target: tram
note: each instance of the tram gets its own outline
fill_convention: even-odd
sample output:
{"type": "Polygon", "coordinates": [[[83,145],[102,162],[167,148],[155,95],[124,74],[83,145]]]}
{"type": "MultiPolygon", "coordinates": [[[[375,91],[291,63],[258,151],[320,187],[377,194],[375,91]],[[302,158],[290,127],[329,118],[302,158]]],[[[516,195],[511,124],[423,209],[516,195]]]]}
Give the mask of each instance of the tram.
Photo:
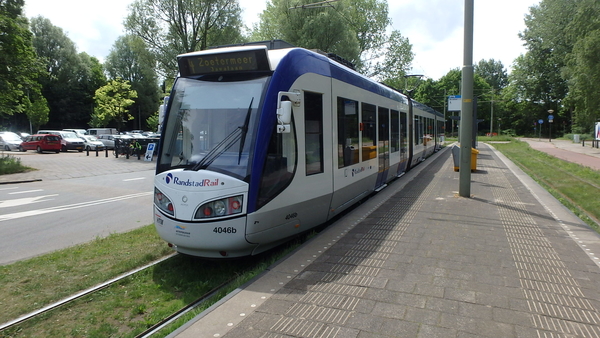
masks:
{"type": "Polygon", "coordinates": [[[154,222],[159,235],[180,253],[213,258],[237,257],[258,254],[329,220],[367,196],[379,190],[433,153],[439,145],[438,139],[443,123],[442,115],[393,89],[357,73],[344,61],[332,55],[291,46],[281,41],[269,41],[246,45],[222,47],[178,56],[179,73],[166,104],[154,185],[154,222]]]}

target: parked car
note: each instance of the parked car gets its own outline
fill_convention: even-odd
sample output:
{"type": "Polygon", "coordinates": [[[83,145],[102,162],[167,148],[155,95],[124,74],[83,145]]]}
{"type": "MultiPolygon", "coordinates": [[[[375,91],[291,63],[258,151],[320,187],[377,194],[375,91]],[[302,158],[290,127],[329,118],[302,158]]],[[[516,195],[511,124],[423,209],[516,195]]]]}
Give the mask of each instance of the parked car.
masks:
{"type": "Polygon", "coordinates": [[[24,152],[28,150],[35,150],[39,153],[42,153],[44,151],[52,151],[58,153],[61,151],[61,139],[59,135],[51,134],[37,134],[33,135],[27,136],[19,146],[19,150],[24,152]]]}
{"type": "Polygon", "coordinates": [[[12,132],[5,131],[7,132],[0,132],[0,149],[3,149],[7,151],[15,150],[15,151],[19,149],[19,145],[23,142],[22,138],[17,134],[12,132]]]}
{"type": "Polygon", "coordinates": [[[84,142],[84,146],[86,150],[101,150],[105,149],[105,145],[94,136],[90,135],[81,135],[79,136],[84,142]]]}
{"type": "Polygon", "coordinates": [[[53,134],[61,136],[61,145],[62,143],[61,151],[65,152],[69,150],[76,150],[82,152],[84,148],[84,144],[83,140],[78,137],[74,132],[68,131],[46,130],[40,130],[37,134],[53,134]]]}
{"type": "Polygon", "coordinates": [[[97,136],[98,140],[104,144],[108,149],[114,149],[115,143],[115,139],[131,139],[132,137],[128,135],[114,135],[102,134],[97,136]]]}

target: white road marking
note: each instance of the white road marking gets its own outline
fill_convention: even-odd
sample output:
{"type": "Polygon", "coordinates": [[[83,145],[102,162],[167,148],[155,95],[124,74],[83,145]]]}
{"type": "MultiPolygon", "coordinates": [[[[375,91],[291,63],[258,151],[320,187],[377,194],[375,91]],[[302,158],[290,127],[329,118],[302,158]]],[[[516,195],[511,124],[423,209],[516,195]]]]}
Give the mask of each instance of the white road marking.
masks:
{"type": "Polygon", "coordinates": [[[151,195],[154,192],[145,192],[141,193],[119,196],[100,200],[85,202],[62,206],[52,207],[48,208],[15,213],[11,214],[4,215],[0,215],[0,222],[10,220],[27,217],[41,215],[61,211],[71,210],[74,209],[88,207],[109,203],[116,202],[123,200],[147,196],[151,195]]]}
{"type": "Polygon", "coordinates": [[[144,180],[145,178],[143,177],[138,178],[126,179],[123,180],[124,182],[127,181],[144,180]]]}
{"type": "Polygon", "coordinates": [[[32,197],[16,199],[8,200],[4,201],[0,201],[0,208],[15,207],[28,204],[42,202],[51,200],[53,199],[47,199],[45,198],[50,197],[59,196],[56,194],[52,194],[54,195],[47,195],[32,197]]]}
{"type": "Polygon", "coordinates": [[[44,190],[42,189],[37,189],[37,190],[21,191],[17,192],[13,192],[9,193],[9,195],[22,194],[26,193],[39,192],[44,190]]]}

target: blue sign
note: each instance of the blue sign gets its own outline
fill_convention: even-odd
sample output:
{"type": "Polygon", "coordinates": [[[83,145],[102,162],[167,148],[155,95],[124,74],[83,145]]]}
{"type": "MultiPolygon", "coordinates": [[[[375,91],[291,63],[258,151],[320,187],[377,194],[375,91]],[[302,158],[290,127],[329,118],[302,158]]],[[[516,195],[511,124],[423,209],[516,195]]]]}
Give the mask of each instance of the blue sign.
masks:
{"type": "Polygon", "coordinates": [[[549,122],[552,122],[554,118],[553,115],[549,115],[548,118],[549,122]]]}
{"type": "Polygon", "coordinates": [[[544,120],[542,119],[538,120],[539,125],[540,124],[543,124],[544,120]]]}

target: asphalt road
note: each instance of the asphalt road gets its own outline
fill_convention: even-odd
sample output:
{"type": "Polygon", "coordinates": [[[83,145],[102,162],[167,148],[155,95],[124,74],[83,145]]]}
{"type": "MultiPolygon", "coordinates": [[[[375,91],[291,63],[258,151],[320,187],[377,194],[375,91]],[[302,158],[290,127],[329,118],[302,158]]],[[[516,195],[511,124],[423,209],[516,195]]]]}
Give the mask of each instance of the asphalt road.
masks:
{"type": "Polygon", "coordinates": [[[26,173],[0,176],[0,265],[6,264],[79,244],[114,233],[125,232],[152,223],[152,196],[155,161],[148,162],[134,158],[114,158],[111,152],[108,158],[104,153],[98,155],[73,152],[56,154],[52,153],[43,154],[10,152],[3,154],[20,158],[23,164],[37,169],[26,173]]]}

